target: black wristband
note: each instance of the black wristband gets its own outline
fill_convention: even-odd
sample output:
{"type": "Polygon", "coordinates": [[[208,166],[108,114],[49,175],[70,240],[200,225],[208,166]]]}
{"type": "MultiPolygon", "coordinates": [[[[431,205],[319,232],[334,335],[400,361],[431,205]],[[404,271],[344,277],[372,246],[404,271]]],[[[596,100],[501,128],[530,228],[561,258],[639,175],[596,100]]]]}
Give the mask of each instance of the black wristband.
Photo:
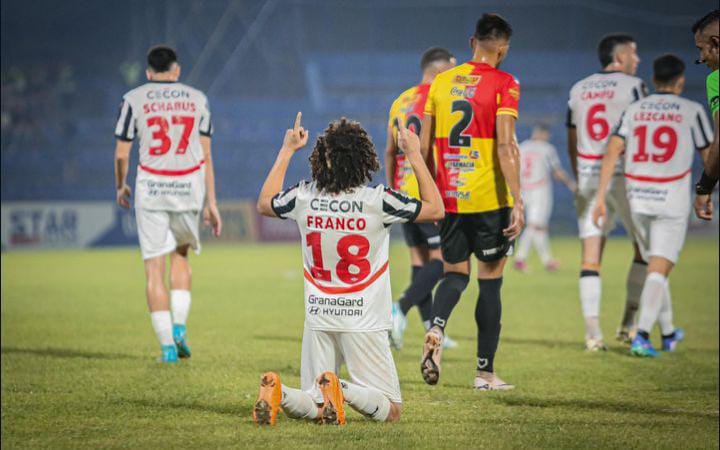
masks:
{"type": "Polygon", "coordinates": [[[718,178],[713,178],[707,175],[705,171],[703,171],[701,178],[696,185],[695,189],[697,195],[707,195],[711,194],[714,188],[718,181],[718,178]]]}

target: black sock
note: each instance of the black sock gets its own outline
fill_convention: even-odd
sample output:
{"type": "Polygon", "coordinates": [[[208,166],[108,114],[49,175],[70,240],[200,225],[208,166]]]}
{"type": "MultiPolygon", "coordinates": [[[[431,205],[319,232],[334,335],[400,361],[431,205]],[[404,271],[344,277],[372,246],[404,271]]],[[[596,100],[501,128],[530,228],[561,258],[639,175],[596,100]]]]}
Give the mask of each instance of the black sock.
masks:
{"type": "Polygon", "coordinates": [[[432,294],[428,293],[427,295],[418,306],[420,312],[421,318],[423,322],[429,322],[432,318],[432,294]]]}
{"type": "MultiPolygon", "coordinates": [[[[432,259],[425,264],[419,269],[414,277],[412,282],[403,295],[403,303],[406,299],[411,302],[411,306],[416,304],[419,308],[432,292],[433,289],[443,274],[443,262],[438,259],[432,259]]],[[[401,309],[405,315],[407,314],[401,301],[401,309]]],[[[408,306],[407,310],[411,309],[408,306]]]]}
{"type": "Polygon", "coordinates": [[[501,302],[501,289],[503,277],[495,279],[479,279],[478,282],[480,291],[475,311],[475,317],[478,330],[478,339],[477,354],[478,362],[477,369],[489,372],[494,372],[493,362],[498,345],[501,327],[501,315],[502,311],[501,302]]]}
{"type": "Polygon", "coordinates": [[[648,332],[642,330],[638,330],[637,334],[647,340],[649,340],[650,337],[648,332]]]}
{"type": "Polygon", "coordinates": [[[661,335],[663,339],[668,339],[675,338],[675,331],[673,331],[673,332],[667,335],[661,335]]]}
{"type": "MultiPolygon", "coordinates": [[[[406,291],[403,295],[398,302],[403,315],[407,315],[407,314],[414,304],[411,298],[409,298],[406,291]]],[[[415,282],[418,273],[422,270],[423,266],[417,266],[413,265],[411,268],[411,286],[415,282]]]]}
{"type": "Polygon", "coordinates": [[[469,281],[469,275],[456,272],[447,272],[441,282],[435,294],[432,306],[432,321],[431,326],[438,326],[444,331],[451,313],[458,302],[462,293],[466,287],[469,281]]]}

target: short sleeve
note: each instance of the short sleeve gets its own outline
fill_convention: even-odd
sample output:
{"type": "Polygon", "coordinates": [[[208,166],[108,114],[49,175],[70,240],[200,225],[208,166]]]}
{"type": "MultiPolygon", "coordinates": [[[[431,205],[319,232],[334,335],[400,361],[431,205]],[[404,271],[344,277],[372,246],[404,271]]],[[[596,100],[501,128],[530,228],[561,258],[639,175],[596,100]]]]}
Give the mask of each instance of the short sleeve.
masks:
{"type": "Polygon", "coordinates": [[[413,222],[417,217],[421,210],[422,204],[419,200],[408,197],[392,189],[385,187],[382,196],[383,223],[387,226],[397,223],[402,223],[413,222]]]}
{"type": "Polygon", "coordinates": [[[202,136],[211,137],[214,131],[213,126],[211,120],[211,115],[208,101],[206,98],[201,111],[200,121],[199,128],[199,132],[202,136]]]}
{"type": "Polygon", "coordinates": [[[435,116],[436,113],[435,96],[437,92],[439,81],[437,76],[432,83],[430,88],[428,94],[424,108],[424,114],[428,116],[435,116]]]}
{"type": "Polygon", "coordinates": [[[566,127],[569,128],[576,128],[576,125],[573,116],[573,112],[569,101],[566,116],[566,127]]]}
{"type": "Polygon", "coordinates": [[[114,134],[117,139],[128,142],[132,142],[134,140],[136,133],[136,113],[131,104],[125,96],[121,104],[114,134]]]}
{"type": "Polygon", "coordinates": [[[496,115],[510,115],[516,118],[518,117],[518,110],[520,95],[520,85],[516,78],[510,76],[507,81],[500,88],[499,93],[499,101],[496,115]]]}
{"type": "Polygon", "coordinates": [[[702,150],[709,146],[714,138],[712,128],[704,109],[698,105],[696,116],[692,123],[691,132],[694,145],[697,150],[702,150]]]}
{"type": "Polygon", "coordinates": [[[280,218],[285,219],[290,218],[296,221],[297,211],[297,197],[300,187],[300,182],[284,191],[280,192],[273,197],[271,201],[271,206],[275,214],[280,218]]]}
{"type": "Polygon", "coordinates": [[[622,114],[620,119],[614,129],[612,134],[621,138],[625,139],[629,132],[630,122],[629,115],[626,110],[622,114]]]}
{"type": "Polygon", "coordinates": [[[637,85],[633,87],[633,101],[637,101],[641,99],[646,97],[649,93],[648,89],[644,82],[640,79],[637,85]]]}

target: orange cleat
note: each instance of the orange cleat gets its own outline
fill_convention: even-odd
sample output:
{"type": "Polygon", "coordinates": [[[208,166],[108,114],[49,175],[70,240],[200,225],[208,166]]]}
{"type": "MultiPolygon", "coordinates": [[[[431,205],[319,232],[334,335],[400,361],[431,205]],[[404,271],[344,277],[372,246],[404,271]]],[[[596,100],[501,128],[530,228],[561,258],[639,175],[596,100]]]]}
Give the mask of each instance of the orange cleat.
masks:
{"type": "Polygon", "coordinates": [[[344,398],[339,379],[335,373],[328,371],[320,375],[317,380],[318,385],[322,393],[324,401],[321,409],[320,422],[324,424],[345,425],[346,421],[344,407],[344,398]]]}
{"type": "Polygon", "coordinates": [[[423,349],[423,354],[421,362],[421,373],[425,382],[430,385],[435,385],[439,382],[441,358],[443,347],[443,333],[438,327],[432,327],[426,334],[423,349]]]}
{"type": "Polygon", "coordinates": [[[279,412],[282,395],[281,383],[279,375],[273,372],[266,372],[261,379],[260,388],[258,398],[253,409],[253,420],[258,425],[275,425],[278,412],[279,412]]]}

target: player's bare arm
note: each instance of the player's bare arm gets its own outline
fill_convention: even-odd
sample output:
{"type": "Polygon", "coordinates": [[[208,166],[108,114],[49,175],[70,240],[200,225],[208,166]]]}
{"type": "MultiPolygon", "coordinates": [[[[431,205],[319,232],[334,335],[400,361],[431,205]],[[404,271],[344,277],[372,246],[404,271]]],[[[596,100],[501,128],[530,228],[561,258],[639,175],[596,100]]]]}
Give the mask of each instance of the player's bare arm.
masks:
{"type": "Polygon", "coordinates": [[[295,121],[294,127],[286,131],[284,140],[275,162],[263,185],[257,204],[257,209],[260,214],[270,217],[277,217],[271,206],[272,198],[282,190],[285,177],[290,160],[295,153],[307,144],[308,138],[308,133],[301,125],[302,112],[298,112],[295,121]]]}
{"type": "Polygon", "coordinates": [[[553,173],[554,178],[564,184],[570,191],[574,193],[577,188],[576,183],[564,170],[560,169],[556,169],[553,173]]]}
{"type": "Polygon", "coordinates": [[[394,136],[394,130],[392,126],[389,126],[387,130],[387,134],[385,154],[384,158],[385,160],[385,168],[387,184],[391,187],[394,187],[394,178],[397,164],[396,159],[397,151],[397,147],[394,136]]]}
{"type": "Polygon", "coordinates": [[[421,137],[420,141],[421,147],[421,154],[431,174],[435,173],[433,153],[433,143],[435,139],[435,116],[426,114],[423,120],[421,131],[421,137]]]}
{"type": "Polygon", "coordinates": [[[422,206],[419,214],[414,222],[432,222],[437,221],[443,218],[445,214],[444,204],[442,198],[432,177],[421,153],[421,145],[420,140],[417,135],[406,128],[403,124],[399,124],[399,144],[409,161],[417,178],[422,206]]]}
{"type": "Polygon", "coordinates": [[[519,151],[516,139],[515,127],[516,123],[515,117],[504,114],[497,117],[497,153],[503,175],[510,189],[511,194],[514,199],[514,204],[512,213],[510,226],[503,230],[503,234],[513,240],[519,236],[524,226],[524,206],[521,195],[519,176],[519,151]]]}
{"type": "Polygon", "coordinates": [[[222,220],[217,205],[215,186],[214,168],[211,147],[211,137],[200,135],[200,142],[203,149],[204,159],[206,167],[205,179],[206,189],[206,205],[203,212],[204,222],[206,226],[211,226],[216,237],[220,236],[222,229],[222,220]]]}
{"type": "Polygon", "coordinates": [[[601,169],[598,189],[596,195],[596,205],[592,213],[593,221],[598,227],[602,227],[607,215],[606,204],[605,198],[607,189],[612,178],[614,170],[618,160],[625,149],[625,141],[621,137],[613,135],[608,143],[605,155],[603,156],[601,169]]]}
{"type": "Polygon", "coordinates": [[[125,209],[129,209],[130,207],[129,199],[131,195],[131,189],[126,183],[127,176],[128,172],[130,152],[132,147],[132,141],[116,140],[115,161],[116,200],[117,204],[125,209]]]}
{"type": "Polygon", "coordinates": [[[567,144],[569,159],[571,164],[571,168],[575,179],[578,179],[577,158],[577,132],[576,128],[568,127],[567,138],[567,144]]]}

